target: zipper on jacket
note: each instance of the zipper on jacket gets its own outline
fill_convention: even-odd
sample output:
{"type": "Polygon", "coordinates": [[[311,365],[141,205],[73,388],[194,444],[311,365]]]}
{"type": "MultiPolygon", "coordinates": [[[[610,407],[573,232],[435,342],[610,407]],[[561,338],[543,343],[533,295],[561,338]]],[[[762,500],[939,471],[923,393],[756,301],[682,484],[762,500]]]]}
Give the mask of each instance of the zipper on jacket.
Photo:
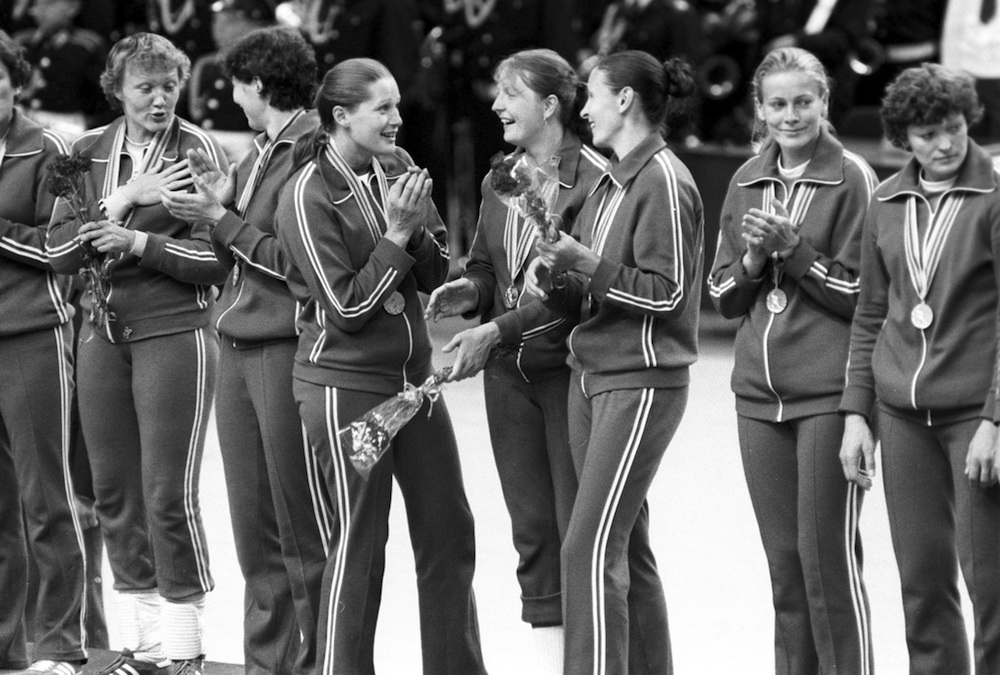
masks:
{"type": "Polygon", "coordinates": [[[911,384],[911,404],[915,410],[918,409],[916,398],[917,380],[926,362],[927,350],[927,341],[925,331],[921,328],[922,350],[920,361],[914,373],[911,384]]]}
{"type": "Polygon", "coordinates": [[[245,275],[240,275],[239,288],[236,298],[233,300],[232,304],[221,313],[216,323],[216,330],[221,332],[221,323],[228,313],[236,307],[240,300],[245,286],[245,275]]]}
{"type": "Polygon", "coordinates": [[[769,321],[764,333],[762,346],[763,351],[765,378],[771,392],[777,400],[778,408],[775,422],[783,422],[783,402],[781,397],[774,388],[770,368],[770,362],[768,350],[769,342],[769,335],[775,319],[776,314],[770,314],[769,321]]]}
{"type": "Polygon", "coordinates": [[[407,356],[402,366],[402,375],[404,384],[408,384],[409,382],[406,372],[406,368],[413,354],[413,338],[412,327],[405,311],[399,315],[404,319],[407,328],[409,349],[407,356]]]}

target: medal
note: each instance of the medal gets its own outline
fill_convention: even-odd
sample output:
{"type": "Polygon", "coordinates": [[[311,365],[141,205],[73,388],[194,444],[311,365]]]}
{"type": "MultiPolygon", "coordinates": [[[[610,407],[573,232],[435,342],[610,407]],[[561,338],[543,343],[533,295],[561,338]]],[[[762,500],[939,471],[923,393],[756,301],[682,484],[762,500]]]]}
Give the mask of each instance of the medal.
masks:
{"type": "Polygon", "coordinates": [[[767,294],[766,301],[766,306],[769,311],[774,314],[779,314],[786,309],[788,302],[786,293],[781,288],[774,288],[767,294]]]}
{"type": "Polygon", "coordinates": [[[504,304],[507,309],[512,309],[516,307],[519,295],[515,284],[512,283],[506,290],[504,294],[504,304]]]}
{"type": "Polygon", "coordinates": [[[405,305],[405,301],[403,296],[399,291],[394,291],[386,300],[383,305],[384,310],[389,314],[393,316],[399,315],[403,312],[405,305]]]}
{"type": "Polygon", "coordinates": [[[929,327],[933,321],[934,317],[933,310],[925,302],[921,302],[912,309],[910,316],[911,323],[919,330],[923,330],[929,327]]]}

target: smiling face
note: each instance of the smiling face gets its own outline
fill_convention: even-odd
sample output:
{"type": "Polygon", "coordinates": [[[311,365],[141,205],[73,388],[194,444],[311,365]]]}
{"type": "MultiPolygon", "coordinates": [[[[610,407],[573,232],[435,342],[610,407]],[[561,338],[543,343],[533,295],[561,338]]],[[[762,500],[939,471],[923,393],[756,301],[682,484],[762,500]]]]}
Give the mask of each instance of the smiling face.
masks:
{"type": "Polygon", "coordinates": [[[545,123],[546,100],[527,86],[523,79],[514,71],[508,71],[498,82],[498,92],[492,106],[493,112],[497,114],[503,126],[503,135],[506,142],[516,146],[529,147],[541,136],[545,123]]]}
{"type": "Polygon", "coordinates": [[[582,117],[588,121],[592,130],[594,146],[614,149],[615,141],[622,130],[624,123],[624,118],[620,109],[618,93],[611,90],[607,83],[605,75],[601,69],[595,69],[590,75],[587,86],[588,92],[588,99],[581,113],[582,117]]]}
{"type": "Polygon", "coordinates": [[[369,96],[352,110],[348,110],[339,106],[334,109],[334,118],[337,123],[339,132],[336,136],[338,148],[350,165],[354,168],[359,168],[369,163],[373,155],[380,155],[394,152],[396,145],[396,135],[402,123],[398,108],[400,100],[398,86],[391,76],[376,81],[369,86],[369,96]]]}
{"type": "Polygon", "coordinates": [[[926,179],[932,181],[947,180],[957,175],[968,152],[968,127],[964,114],[956,111],[937,124],[927,125],[912,125],[907,128],[907,140],[916,158],[923,170],[926,179]]]}
{"type": "Polygon", "coordinates": [[[165,130],[172,121],[176,104],[180,93],[180,82],[177,67],[147,70],[141,67],[129,65],[125,70],[120,91],[116,95],[123,107],[129,138],[136,142],[142,143],[149,140],[158,132],[165,130]]]}
{"type": "Polygon", "coordinates": [[[756,105],[758,118],[767,126],[769,134],[780,145],[783,164],[789,169],[810,159],[820,134],[821,124],[826,116],[828,96],[820,91],[819,85],[809,74],[793,70],[774,72],[761,80],[761,99],[756,105]]]}

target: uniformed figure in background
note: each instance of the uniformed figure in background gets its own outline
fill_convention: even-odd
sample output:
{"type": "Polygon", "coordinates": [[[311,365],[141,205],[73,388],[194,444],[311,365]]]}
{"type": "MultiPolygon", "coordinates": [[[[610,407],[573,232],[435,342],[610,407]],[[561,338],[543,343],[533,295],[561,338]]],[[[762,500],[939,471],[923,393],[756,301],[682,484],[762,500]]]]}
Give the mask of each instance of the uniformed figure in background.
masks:
{"type": "Polygon", "coordinates": [[[232,99],[232,80],[223,73],[224,52],[250,31],[274,24],[274,5],[267,0],[219,0],[212,4],[212,34],[216,50],[206,54],[193,61],[192,72],[189,82],[187,95],[189,119],[211,133],[223,146],[230,160],[238,163],[251,148],[255,133],[249,128],[244,112],[232,99]]]}
{"type": "Polygon", "coordinates": [[[108,121],[110,111],[100,88],[99,79],[107,53],[106,43],[96,32],[74,26],[74,20],[82,8],[82,0],[33,0],[30,11],[37,25],[34,29],[24,29],[14,36],[15,41],[25,48],[27,61],[34,67],[31,78],[21,95],[26,114],[70,142],[87,129],[108,121]]]}

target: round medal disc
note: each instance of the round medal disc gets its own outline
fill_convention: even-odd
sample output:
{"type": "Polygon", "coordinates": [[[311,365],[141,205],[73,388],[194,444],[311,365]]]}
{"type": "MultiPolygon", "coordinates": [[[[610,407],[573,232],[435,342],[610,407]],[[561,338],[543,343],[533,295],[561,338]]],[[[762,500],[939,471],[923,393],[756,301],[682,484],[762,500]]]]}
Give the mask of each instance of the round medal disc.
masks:
{"type": "Polygon", "coordinates": [[[766,298],[766,306],[769,311],[777,315],[786,309],[788,301],[786,293],[781,288],[773,288],[768,294],[766,298]]]}
{"type": "Polygon", "coordinates": [[[403,296],[399,291],[394,291],[386,300],[383,305],[384,310],[389,314],[394,316],[402,313],[405,306],[405,301],[403,296]]]}
{"type": "Polygon", "coordinates": [[[518,292],[516,286],[513,284],[507,288],[504,294],[504,303],[507,309],[513,309],[517,305],[518,297],[518,292]]]}
{"type": "Polygon", "coordinates": [[[910,315],[911,323],[918,329],[923,330],[929,327],[933,321],[934,317],[933,310],[925,302],[921,302],[913,308],[910,315]]]}

